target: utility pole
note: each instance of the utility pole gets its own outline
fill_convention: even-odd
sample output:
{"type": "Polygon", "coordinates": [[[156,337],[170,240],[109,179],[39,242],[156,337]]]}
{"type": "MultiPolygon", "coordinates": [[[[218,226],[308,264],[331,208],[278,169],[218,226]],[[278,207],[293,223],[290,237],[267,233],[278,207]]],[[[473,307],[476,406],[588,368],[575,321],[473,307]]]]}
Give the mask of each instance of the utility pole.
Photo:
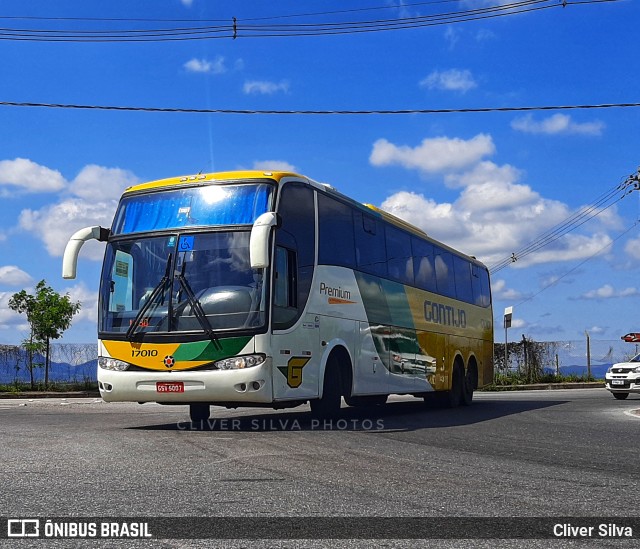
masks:
{"type": "Polygon", "coordinates": [[[585,331],[586,338],[587,352],[587,379],[588,381],[591,377],[591,360],[590,341],[590,337],[588,331],[585,331]]]}
{"type": "Polygon", "coordinates": [[[511,326],[513,310],[513,307],[506,307],[504,313],[504,319],[505,341],[505,374],[508,370],[508,330],[511,326]]]}

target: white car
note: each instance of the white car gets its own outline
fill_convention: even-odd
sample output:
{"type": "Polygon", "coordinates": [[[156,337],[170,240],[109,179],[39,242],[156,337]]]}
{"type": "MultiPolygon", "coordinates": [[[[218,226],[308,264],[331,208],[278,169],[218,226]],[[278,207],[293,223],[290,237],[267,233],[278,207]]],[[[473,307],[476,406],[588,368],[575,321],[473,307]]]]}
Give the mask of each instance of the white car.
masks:
{"type": "Polygon", "coordinates": [[[640,353],[627,362],[613,364],[607,371],[605,377],[607,390],[611,392],[616,399],[626,399],[630,393],[636,393],[640,394],[640,353]]]}

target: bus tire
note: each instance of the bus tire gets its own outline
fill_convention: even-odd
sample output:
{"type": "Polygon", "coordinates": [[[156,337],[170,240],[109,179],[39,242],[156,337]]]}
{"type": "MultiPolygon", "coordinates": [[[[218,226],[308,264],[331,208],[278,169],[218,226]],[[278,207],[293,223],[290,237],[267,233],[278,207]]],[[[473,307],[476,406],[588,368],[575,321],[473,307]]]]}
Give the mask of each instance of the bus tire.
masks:
{"type": "Polygon", "coordinates": [[[626,399],[629,395],[629,393],[625,393],[615,392],[617,393],[612,393],[615,399],[622,400],[626,399]]]}
{"type": "Polygon", "coordinates": [[[209,404],[196,403],[198,404],[192,404],[189,406],[190,418],[192,423],[196,423],[205,422],[209,420],[210,414],[210,408],[209,404]]]}
{"type": "Polygon", "coordinates": [[[389,395],[373,395],[357,396],[345,397],[346,404],[352,407],[367,407],[380,406],[386,404],[387,399],[389,395]]]}
{"type": "Polygon", "coordinates": [[[342,394],[340,372],[338,364],[335,360],[330,359],[327,363],[324,375],[322,397],[318,399],[314,399],[310,401],[311,412],[314,416],[322,418],[329,418],[337,416],[340,411],[342,394]]]}
{"type": "Polygon", "coordinates": [[[444,393],[444,402],[446,407],[451,408],[458,407],[461,403],[463,397],[464,381],[464,370],[461,364],[457,360],[453,368],[451,389],[444,393]]]}
{"type": "Polygon", "coordinates": [[[477,371],[475,368],[475,366],[470,364],[467,369],[466,373],[463,378],[463,384],[461,396],[461,404],[467,406],[472,403],[474,389],[476,388],[477,384],[477,371]]]}

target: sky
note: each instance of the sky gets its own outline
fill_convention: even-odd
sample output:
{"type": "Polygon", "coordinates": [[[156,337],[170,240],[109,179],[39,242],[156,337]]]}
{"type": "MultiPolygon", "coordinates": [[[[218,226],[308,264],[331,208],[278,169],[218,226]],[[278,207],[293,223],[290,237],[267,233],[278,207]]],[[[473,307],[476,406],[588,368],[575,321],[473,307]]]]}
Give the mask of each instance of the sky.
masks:
{"type": "Polygon", "coordinates": [[[62,343],[96,342],[97,293],[103,245],[93,241],[83,247],[76,280],[61,279],[61,256],[69,236],[86,225],[110,225],[120,193],[131,184],[180,175],[240,169],[290,169],[331,186],[361,202],[373,204],[424,229],[428,234],[495,267],[492,277],[496,341],[505,341],[502,320],[505,307],[514,307],[509,339],[576,340],[588,332],[593,339],[614,340],[640,328],[640,224],[640,191],[614,191],[640,167],[640,107],[510,110],[515,108],[639,103],[640,47],[636,39],[640,8],[637,0],[577,4],[526,0],[517,14],[504,9],[505,1],[300,0],[223,2],[204,0],[79,1],[3,0],[0,11],[0,344],[16,344],[28,336],[27,320],[7,307],[11,295],[44,279],[55,290],[83,303],[62,343]],[[122,41],[147,29],[171,29],[180,40],[122,41]],[[31,104],[136,107],[169,111],[112,110],[17,106],[31,104]],[[385,111],[414,111],[401,114],[281,114],[288,111],[385,111]],[[355,33],[356,23],[386,20],[398,28],[355,33]],[[246,113],[174,112],[170,109],[239,110],[246,113]],[[208,27],[214,31],[177,34],[175,29],[208,27]],[[561,227],[568,229],[561,238],[543,238],[561,227]],[[318,32],[335,23],[332,35],[318,32]]]}

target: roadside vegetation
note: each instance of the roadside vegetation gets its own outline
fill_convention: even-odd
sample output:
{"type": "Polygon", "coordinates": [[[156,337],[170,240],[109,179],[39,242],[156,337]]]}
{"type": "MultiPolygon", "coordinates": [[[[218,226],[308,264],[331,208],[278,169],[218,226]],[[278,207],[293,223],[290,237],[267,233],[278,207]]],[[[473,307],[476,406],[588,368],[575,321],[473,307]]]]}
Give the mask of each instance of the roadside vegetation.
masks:
{"type": "Polygon", "coordinates": [[[83,381],[59,382],[49,382],[47,386],[42,382],[35,382],[33,385],[29,382],[17,382],[0,384],[0,393],[20,394],[27,392],[45,392],[89,392],[98,391],[98,382],[88,379],[83,381]]]}
{"type": "Polygon", "coordinates": [[[70,325],[73,316],[80,311],[81,302],[72,302],[68,294],[62,295],[54,291],[51,287],[47,285],[45,280],[41,280],[35,287],[35,293],[29,293],[24,289],[12,295],[8,303],[11,309],[26,316],[30,329],[29,336],[21,343],[28,356],[27,366],[30,373],[30,388],[35,391],[34,369],[41,366],[34,358],[39,355],[44,355],[44,387],[49,388],[50,350],[50,344],[51,340],[59,339],[70,325]]]}
{"type": "Polygon", "coordinates": [[[551,373],[546,373],[537,377],[536,381],[530,381],[528,377],[516,371],[504,373],[496,373],[494,377],[494,383],[490,386],[484,388],[485,391],[496,391],[503,390],[517,386],[536,384],[571,383],[590,382],[605,381],[592,376],[585,375],[581,376],[573,374],[567,375],[551,373]]]}

